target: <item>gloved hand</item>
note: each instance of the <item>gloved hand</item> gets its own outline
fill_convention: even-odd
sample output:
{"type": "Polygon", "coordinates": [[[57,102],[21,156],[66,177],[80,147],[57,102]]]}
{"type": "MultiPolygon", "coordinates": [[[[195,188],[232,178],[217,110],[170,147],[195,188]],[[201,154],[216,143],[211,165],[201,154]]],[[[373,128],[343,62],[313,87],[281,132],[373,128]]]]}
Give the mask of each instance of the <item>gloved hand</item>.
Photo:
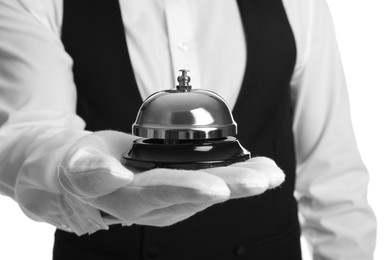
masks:
{"type": "Polygon", "coordinates": [[[266,190],[280,185],[284,180],[284,174],[271,159],[259,157],[225,167],[194,170],[153,169],[135,175],[119,163],[123,152],[127,150],[136,137],[128,134],[112,131],[101,131],[86,136],[72,146],[61,163],[58,177],[65,196],[69,196],[109,214],[114,217],[107,219],[108,224],[119,223],[127,225],[135,223],[144,225],[161,226],[170,225],[187,218],[196,213],[214,204],[234,198],[239,198],[261,194],[266,190]]]}

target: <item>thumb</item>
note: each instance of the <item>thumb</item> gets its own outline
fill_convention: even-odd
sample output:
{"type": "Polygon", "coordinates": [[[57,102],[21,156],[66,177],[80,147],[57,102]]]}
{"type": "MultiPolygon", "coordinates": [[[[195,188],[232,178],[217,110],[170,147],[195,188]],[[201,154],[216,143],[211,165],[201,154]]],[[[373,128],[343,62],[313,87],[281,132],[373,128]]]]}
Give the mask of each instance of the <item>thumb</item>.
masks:
{"type": "Polygon", "coordinates": [[[132,182],[134,176],[132,172],[128,170],[114,157],[104,153],[95,148],[89,147],[80,147],[77,149],[73,150],[71,154],[68,154],[59,168],[59,181],[62,187],[69,192],[79,197],[83,197],[87,199],[94,198],[108,194],[132,182]]]}

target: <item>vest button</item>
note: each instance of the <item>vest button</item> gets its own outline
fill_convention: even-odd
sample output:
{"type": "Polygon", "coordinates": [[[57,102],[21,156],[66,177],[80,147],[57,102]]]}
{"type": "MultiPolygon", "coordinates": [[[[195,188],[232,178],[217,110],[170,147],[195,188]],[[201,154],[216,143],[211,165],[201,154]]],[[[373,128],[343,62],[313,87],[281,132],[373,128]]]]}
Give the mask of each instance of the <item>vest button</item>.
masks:
{"type": "Polygon", "coordinates": [[[241,256],[245,254],[246,252],[246,250],[244,246],[240,245],[239,245],[234,249],[234,253],[239,256],[241,256]]]}
{"type": "Polygon", "coordinates": [[[147,254],[148,256],[154,258],[152,257],[157,257],[160,253],[161,252],[159,248],[157,247],[151,246],[147,248],[147,254]]]}

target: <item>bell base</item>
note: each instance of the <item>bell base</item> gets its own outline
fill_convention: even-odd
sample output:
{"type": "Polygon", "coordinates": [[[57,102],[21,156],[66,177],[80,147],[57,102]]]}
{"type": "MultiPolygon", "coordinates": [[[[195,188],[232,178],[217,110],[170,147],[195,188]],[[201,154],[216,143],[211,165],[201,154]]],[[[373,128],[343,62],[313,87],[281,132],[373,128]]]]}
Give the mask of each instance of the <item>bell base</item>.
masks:
{"type": "Polygon", "coordinates": [[[156,168],[186,169],[191,170],[203,169],[207,168],[225,166],[238,162],[245,161],[251,157],[250,153],[242,147],[237,139],[233,137],[205,140],[174,140],[152,139],[139,139],[134,142],[132,148],[123,154],[122,161],[123,165],[133,172],[140,172],[156,168]]]}

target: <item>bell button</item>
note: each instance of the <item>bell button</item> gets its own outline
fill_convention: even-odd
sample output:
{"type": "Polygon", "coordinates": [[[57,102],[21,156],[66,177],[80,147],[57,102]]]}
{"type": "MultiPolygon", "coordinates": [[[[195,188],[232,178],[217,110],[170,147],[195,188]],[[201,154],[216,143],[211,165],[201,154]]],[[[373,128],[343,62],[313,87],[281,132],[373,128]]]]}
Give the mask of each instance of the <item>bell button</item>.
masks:
{"type": "Polygon", "coordinates": [[[161,252],[161,251],[158,247],[152,246],[151,246],[147,248],[147,254],[148,256],[153,258],[158,256],[161,252]]]}

